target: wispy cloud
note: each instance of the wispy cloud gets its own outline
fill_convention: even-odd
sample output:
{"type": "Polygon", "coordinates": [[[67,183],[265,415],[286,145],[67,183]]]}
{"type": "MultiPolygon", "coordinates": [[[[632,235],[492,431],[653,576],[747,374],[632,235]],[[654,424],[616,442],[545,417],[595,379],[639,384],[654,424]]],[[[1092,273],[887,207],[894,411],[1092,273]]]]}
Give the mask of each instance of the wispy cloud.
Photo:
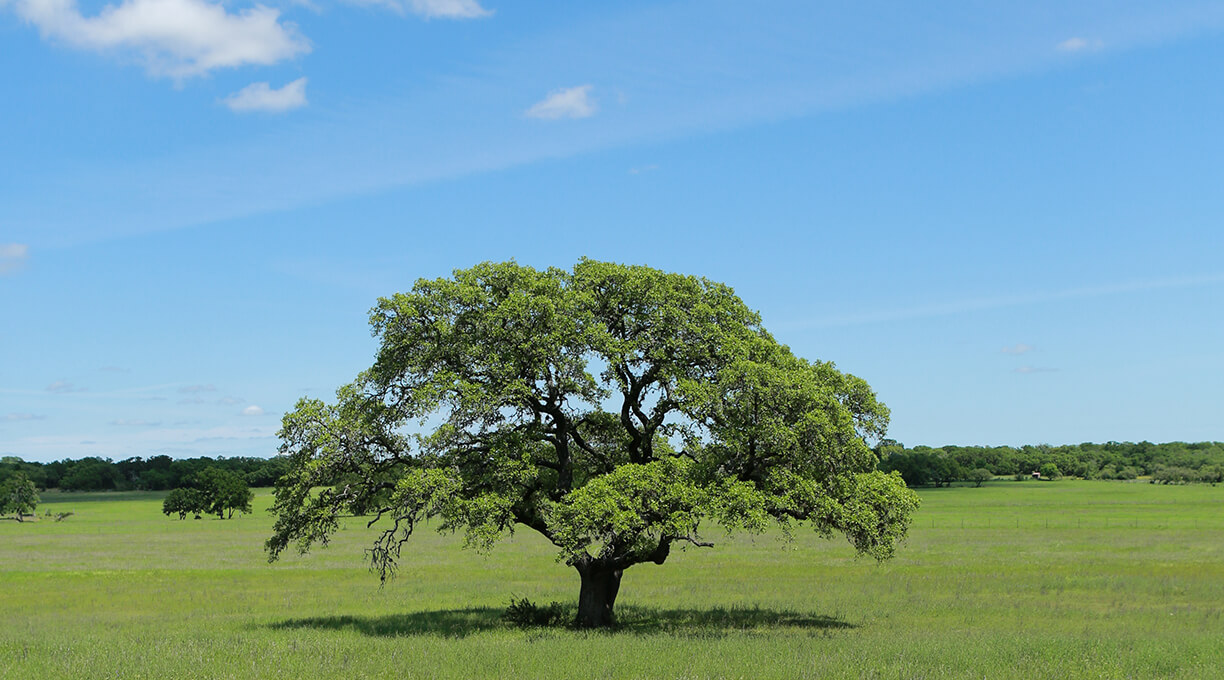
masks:
{"type": "Polygon", "coordinates": [[[380,5],[402,14],[408,12],[427,18],[462,19],[471,19],[491,16],[493,12],[484,8],[477,0],[350,0],[353,4],[366,5],[380,5]]]}
{"type": "Polygon", "coordinates": [[[8,443],[14,450],[23,452],[23,457],[32,460],[49,460],[60,458],[104,454],[117,459],[133,455],[149,455],[156,452],[172,451],[181,446],[206,441],[225,442],[229,445],[202,450],[193,448],[188,453],[214,455],[266,455],[275,451],[274,437],[277,427],[274,423],[259,424],[254,427],[219,426],[204,428],[179,428],[147,426],[119,427],[116,420],[110,427],[88,433],[43,435],[19,438],[8,443]],[[242,444],[236,448],[234,442],[242,444]]]}
{"type": "Polygon", "coordinates": [[[46,387],[45,390],[49,392],[60,394],[84,391],[84,388],[79,388],[72,383],[67,381],[57,380],[46,387]]]}
{"type": "Polygon", "coordinates": [[[1089,39],[1081,37],[1073,37],[1059,43],[1056,47],[1057,51],[1067,52],[1095,51],[1103,48],[1104,44],[1102,40],[1098,39],[1089,39]]]}
{"type": "Polygon", "coordinates": [[[1037,367],[1026,365],[1014,369],[1014,372],[1021,374],[1031,374],[1044,373],[1057,372],[1059,369],[1047,367],[1037,367]]]}
{"type": "Polygon", "coordinates": [[[241,414],[244,416],[261,416],[266,414],[263,408],[257,405],[250,405],[242,410],[241,414]]]}
{"type": "Polygon", "coordinates": [[[259,5],[232,13],[222,3],[205,0],[128,0],[104,7],[96,16],[84,17],[75,0],[16,0],[11,4],[19,16],[37,27],[44,38],[81,49],[138,55],[151,75],[180,79],[207,74],[215,69],[254,65],[271,65],[310,51],[312,47],[292,23],[281,22],[279,10],[259,5]]]}
{"type": "Polygon", "coordinates": [[[953,315],[1061,300],[1088,298],[1165,289],[1196,287],[1224,283],[1224,272],[1197,276],[1188,276],[1127,282],[1034,293],[981,298],[973,298],[842,316],[834,316],[779,324],[779,328],[823,328],[898,321],[953,315]]]}
{"type": "Polygon", "coordinates": [[[588,84],[570,88],[564,88],[552,91],[546,97],[529,108],[524,114],[529,117],[544,120],[573,119],[586,118],[592,116],[597,110],[597,104],[590,96],[593,86],[588,84]]]}
{"type": "Polygon", "coordinates": [[[0,420],[8,422],[34,421],[46,419],[44,415],[39,415],[27,413],[10,413],[3,416],[0,420]]]}
{"type": "Polygon", "coordinates": [[[184,394],[195,394],[209,392],[216,392],[216,387],[212,384],[197,384],[193,385],[190,385],[179,387],[177,392],[184,394]]]}
{"type": "Polygon", "coordinates": [[[514,49],[472,52],[468,77],[440,78],[412,93],[343,110],[264,137],[232,140],[202,151],[193,145],[166,148],[157,160],[101,160],[69,170],[17,176],[0,210],[0,221],[10,238],[36,247],[78,244],[262,214],[608,149],[694,136],[931,93],[1053,68],[1068,58],[1053,47],[1070,36],[1050,27],[1077,26],[1076,34],[1097,37],[1116,52],[1224,31],[1224,7],[1187,0],[1104,13],[1084,3],[1046,3],[1037,12],[1031,3],[964,5],[955,22],[931,24],[923,6],[899,6],[882,18],[867,5],[848,5],[822,21],[813,20],[811,3],[790,0],[763,12],[749,3],[680,2],[618,9],[615,30],[600,22],[542,26],[514,49]],[[597,83],[587,96],[600,110],[583,125],[546,124],[521,114],[532,107],[527,99],[505,116],[507,92],[544,94],[554,84],[597,83]],[[77,200],[52,204],[43,197],[63,183],[79,188],[77,200]],[[174,195],[175,201],[149,202],[149,195],[174,195]],[[633,106],[616,106],[621,92],[633,106]],[[917,21],[932,29],[914,34],[917,21]]]}
{"type": "Polygon", "coordinates": [[[161,425],[160,421],[151,421],[140,419],[119,419],[117,420],[111,421],[111,425],[125,427],[155,427],[161,425]]]}
{"type": "Polygon", "coordinates": [[[279,89],[272,89],[268,82],[256,82],[225,98],[222,102],[231,110],[239,113],[252,112],[280,113],[303,107],[308,103],[305,92],[307,78],[303,77],[288,83],[279,89]]]}
{"type": "Polygon", "coordinates": [[[10,243],[8,244],[0,244],[0,275],[6,275],[17,271],[24,265],[28,257],[29,249],[25,244],[10,243]]]}
{"type": "Polygon", "coordinates": [[[1017,343],[1016,345],[1003,347],[1001,353],[1013,355],[1022,355],[1034,349],[1032,346],[1024,343],[1017,343]]]}

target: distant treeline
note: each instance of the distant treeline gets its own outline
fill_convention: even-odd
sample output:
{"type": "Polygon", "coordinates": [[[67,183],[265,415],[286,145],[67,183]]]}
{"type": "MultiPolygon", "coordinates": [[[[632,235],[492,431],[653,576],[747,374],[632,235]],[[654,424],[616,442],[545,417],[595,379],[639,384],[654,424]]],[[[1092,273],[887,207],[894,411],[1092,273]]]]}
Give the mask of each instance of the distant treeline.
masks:
{"type": "Polygon", "coordinates": [[[74,460],[61,460],[48,463],[28,462],[16,457],[0,457],[0,484],[16,471],[20,470],[40,488],[79,491],[165,490],[194,485],[198,474],[208,468],[217,468],[237,473],[252,487],[272,486],[288,469],[289,460],[280,456],[268,459],[251,457],[174,459],[164,454],[148,458],[134,457],[115,462],[109,459],[90,457],[74,460]]]}
{"type": "Polygon", "coordinates": [[[909,448],[893,440],[884,440],[876,450],[881,456],[880,470],[899,471],[910,486],[946,485],[953,481],[970,480],[974,470],[985,470],[996,476],[1026,477],[1052,463],[1061,475],[1089,479],[1112,479],[1127,480],[1145,476],[1158,483],[1224,482],[1224,442],[1171,443],[1129,442],[1086,443],[1060,446],[1028,445],[1020,447],[946,446],[935,448],[924,446],[909,448]]]}
{"type": "MultiPolygon", "coordinates": [[[[877,449],[882,471],[898,470],[911,486],[946,485],[954,481],[972,481],[975,471],[984,470],[995,476],[1028,476],[1052,463],[1061,475],[1090,479],[1134,479],[1143,475],[1159,483],[1224,482],[1224,442],[1183,443],[1115,442],[1055,446],[1040,445],[984,447],[978,446],[907,447],[893,440],[884,440],[877,449]]],[[[119,461],[95,457],[45,463],[27,462],[15,457],[0,458],[0,484],[19,469],[40,488],[73,491],[131,490],[164,490],[193,485],[197,474],[210,466],[240,474],[251,487],[271,487],[288,468],[288,460],[279,456],[267,459],[254,457],[173,459],[165,454],[148,458],[135,457],[119,461]]]]}

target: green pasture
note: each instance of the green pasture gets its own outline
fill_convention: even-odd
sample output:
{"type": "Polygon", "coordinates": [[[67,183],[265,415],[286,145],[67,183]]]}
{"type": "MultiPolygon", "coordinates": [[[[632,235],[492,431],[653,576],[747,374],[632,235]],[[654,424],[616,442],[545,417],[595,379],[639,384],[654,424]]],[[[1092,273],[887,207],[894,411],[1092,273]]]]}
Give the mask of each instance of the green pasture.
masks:
{"type": "Polygon", "coordinates": [[[577,599],[578,575],[554,560],[554,551],[531,533],[519,533],[486,556],[462,550],[459,538],[422,531],[406,549],[398,578],[381,589],[361,560],[371,535],[363,520],[353,519],[328,548],[268,565],[261,548],[271,529],[267,492],[257,494],[255,514],[229,520],[167,519],[160,511],[162,493],[44,494],[37,522],[0,521],[0,678],[471,678],[1224,678],[1224,487],[1150,485],[1145,483],[1000,481],[976,488],[927,489],[908,541],[890,563],[858,559],[843,539],[825,541],[801,532],[789,545],[772,535],[728,537],[711,528],[717,548],[675,552],[665,566],[641,565],[626,572],[617,606],[621,627],[611,632],[511,628],[498,619],[512,595],[542,603],[577,599]],[[75,513],[60,523],[42,515],[47,511],[75,513]]]}

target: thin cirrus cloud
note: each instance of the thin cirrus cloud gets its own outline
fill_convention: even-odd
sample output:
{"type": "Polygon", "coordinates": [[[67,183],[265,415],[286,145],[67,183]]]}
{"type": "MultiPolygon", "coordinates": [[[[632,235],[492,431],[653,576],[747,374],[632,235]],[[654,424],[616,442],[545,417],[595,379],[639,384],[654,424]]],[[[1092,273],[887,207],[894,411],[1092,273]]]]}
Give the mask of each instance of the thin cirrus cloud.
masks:
{"type": "Polygon", "coordinates": [[[79,388],[72,383],[66,381],[58,380],[45,387],[46,391],[57,394],[61,394],[84,391],[84,388],[79,388]]]}
{"type": "Polygon", "coordinates": [[[26,244],[10,243],[8,244],[0,244],[0,275],[10,274],[20,269],[25,263],[28,257],[29,249],[26,244]]]}
{"type": "Polygon", "coordinates": [[[1013,346],[1007,346],[1002,349],[1002,353],[1013,355],[1021,355],[1033,350],[1033,346],[1023,343],[1018,343],[1013,346]]]}
{"type": "Polygon", "coordinates": [[[278,89],[271,88],[269,82],[257,82],[250,85],[224,99],[223,103],[232,111],[239,113],[258,112],[279,113],[303,107],[307,104],[305,90],[308,78],[303,77],[289,83],[278,89]]]}
{"type": "Polygon", "coordinates": [[[44,415],[25,413],[8,413],[0,419],[7,422],[16,422],[41,420],[46,419],[44,415]]]}
{"type": "Polygon", "coordinates": [[[1057,50],[1063,52],[1077,52],[1102,49],[1104,45],[1103,41],[1096,39],[1089,39],[1081,37],[1073,37],[1059,43],[1056,47],[1057,50]]]}
{"type": "Polygon", "coordinates": [[[486,17],[492,15],[491,11],[486,9],[476,0],[350,0],[353,4],[364,5],[377,5],[385,7],[401,14],[408,12],[427,18],[458,19],[470,19],[486,17]]]}
{"type": "Polygon", "coordinates": [[[527,117],[545,120],[574,119],[586,118],[595,114],[598,109],[597,105],[590,95],[593,88],[590,84],[575,87],[558,89],[551,92],[542,100],[527,109],[525,113],[527,117]]]}
{"type": "Polygon", "coordinates": [[[217,390],[213,384],[196,384],[194,385],[189,385],[178,388],[178,392],[184,394],[196,394],[206,392],[213,392],[217,390]]]}
{"type": "Polygon", "coordinates": [[[281,21],[279,10],[259,5],[231,12],[223,4],[200,0],[126,0],[116,5],[108,5],[95,16],[84,16],[75,0],[16,0],[12,5],[18,16],[37,27],[45,39],[66,44],[80,49],[136,55],[152,75],[180,79],[204,75],[216,69],[253,65],[271,65],[311,51],[310,43],[293,24],[281,21]]]}

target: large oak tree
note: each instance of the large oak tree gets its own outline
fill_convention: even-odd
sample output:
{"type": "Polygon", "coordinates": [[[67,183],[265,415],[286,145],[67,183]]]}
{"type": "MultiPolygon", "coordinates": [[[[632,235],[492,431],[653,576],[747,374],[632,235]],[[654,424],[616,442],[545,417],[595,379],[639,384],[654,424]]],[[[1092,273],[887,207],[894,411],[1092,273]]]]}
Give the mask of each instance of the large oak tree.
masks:
{"type": "Polygon", "coordinates": [[[372,514],[378,531],[369,554],[383,580],[391,575],[414,528],[429,517],[441,531],[463,531],[468,545],[484,550],[518,526],[537,531],[553,543],[581,578],[577,624],[592,627],[610,625],[623,572],[637,563],[664,563],[675,545],[711,546],[699,529],[707,525],[758,532],[778,523],[787,533],[804,524],[825,536],[844,534],[859,552],[882,560],[892,555],[918,503],[897,474],[878,473],[871,443],[884,435],[889,413],[862,379],[839,372],[832,363],[799,359],[761,327],[760,318],[725,285],[693,276],[583,259],[571,270],[538,270],[511,262],[482,264],[442,279],[418,281],[411,291],[382,299],[370,314],[373,333],[382,341],[374,365],[338,391],[335,404],[304,398],[283,420],[281,451],[293,461],[276,490],[274,535],[266,542],[271,560],[292,544],[303,552],[335,531],[344,514],[372,514]]]}

